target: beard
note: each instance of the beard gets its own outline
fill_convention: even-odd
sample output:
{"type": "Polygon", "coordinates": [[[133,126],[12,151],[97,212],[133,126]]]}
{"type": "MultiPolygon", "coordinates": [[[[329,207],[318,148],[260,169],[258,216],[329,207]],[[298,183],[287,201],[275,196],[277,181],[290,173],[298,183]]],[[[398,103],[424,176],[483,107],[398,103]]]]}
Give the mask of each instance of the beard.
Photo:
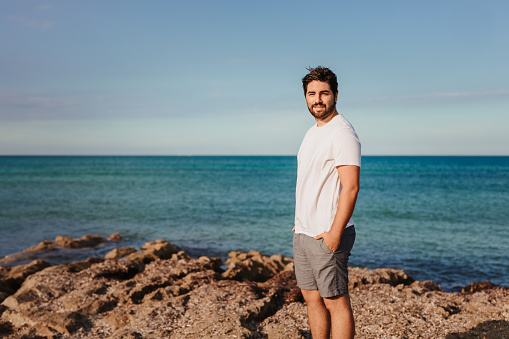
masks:
{"type": "Polygon", "coordinates": [[[330,106],[326,106],[325,104],[317,104],[310,106],[308,106],[308,109],[311,114],[315,119],[324,120],[328,118],[328,117],[332,115],[335,109],[336,103],[334,103],[334,104],[330,106]],[[314,109],[316,107],[325,107],[325,109],[320,113],[315,112],[314,109]]]}

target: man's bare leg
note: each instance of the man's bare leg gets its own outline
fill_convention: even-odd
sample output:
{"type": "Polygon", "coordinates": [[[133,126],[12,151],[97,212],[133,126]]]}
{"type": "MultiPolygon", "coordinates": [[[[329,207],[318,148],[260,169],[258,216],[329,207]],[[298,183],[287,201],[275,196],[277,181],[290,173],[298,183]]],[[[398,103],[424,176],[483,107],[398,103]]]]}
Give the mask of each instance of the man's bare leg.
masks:
{"type": "Polygon", "coordinates": [[[307,306],[308,318],[311,330],[312,338],[315,339],[329,339],[330,337],[331,319],[330,314],[324,303],[323,299],[320,295],[319,291],[315,290],[307,290],[301,289],[301,291],[307,306]]]}
{"type": "Polygon", "coordinates": [[[331,334],[333,339],[349,339],[354,338],[355,332],[355,327],[353,313],[351,307],[349,294],[331,298],[323,298],[324,303],[326,307],[330,313],[331,325],[331,334]]]}

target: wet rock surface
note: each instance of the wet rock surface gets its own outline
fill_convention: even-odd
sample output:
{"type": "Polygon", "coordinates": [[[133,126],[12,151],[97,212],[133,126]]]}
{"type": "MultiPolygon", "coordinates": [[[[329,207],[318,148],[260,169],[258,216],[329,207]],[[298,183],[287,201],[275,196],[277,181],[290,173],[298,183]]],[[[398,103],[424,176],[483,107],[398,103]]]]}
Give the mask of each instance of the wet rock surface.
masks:
{"type": "Polygon", "coordinates": [[[20,252],[12,254],[0,259],[0,265],[18,265],[21,263],[28,263],[42,257],[47,257],[49,258],[76,254],[76,250],[83,250],[83,254],[88,249],[96,248],[103,244],[116,242],[122,240],[121,236],[117,233],[114,233],[107,238],[97,235],[86,235],[77,239],[65,236],[56,236],[54,241],[45,240],[34,246],[28,248],[20,252]]]}
{"type": "MultiPolygon", "coordinates": [[[[109,253],[103,258],[90,258],[84,261],[52,266],[42,260],[36,260],[24,265],[10,267],[0,266],[0,337],[5,338],[310,338],[306,307],[295,281],[292,259],[281,255],[265,256],[258,252],[231,252],[225,264],[218,258],[192,258],[169,242],[160,239],[146,244],[141,249],[119,248],[109,253]]],[[[465,287],[462,293],[450,293],[442,291],[439,285],[431,281],[416,281],[401,270],[385,268],[373,270],[351,267],[349,284],[358,338],[509,338],[509,289],[496,286],[488,282],[475,283],[465,287]]],[[[50,250],[58,241],[40,243],[36,250],[50,250]]],[[[95,237],[87,236],[77,243],[89,245],[96,243],[95,237]]],[[[58,243],[74,246],[69,238],[61,237],[58,243]]]]}

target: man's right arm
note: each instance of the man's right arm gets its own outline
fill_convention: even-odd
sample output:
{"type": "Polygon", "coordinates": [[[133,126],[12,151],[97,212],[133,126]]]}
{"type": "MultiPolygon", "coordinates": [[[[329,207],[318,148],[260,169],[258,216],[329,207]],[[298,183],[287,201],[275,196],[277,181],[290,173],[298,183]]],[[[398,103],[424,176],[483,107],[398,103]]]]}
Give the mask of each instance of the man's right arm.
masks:
{"type": "Polygon", "coordinates": [[[342,188],[339,198],[336,214],[330,231],[321,234],[316,236],[315,239],[319,239],[323,238],[327,247],[333,251],[336,251],[339,246],[342,235],[345,228],[353,213],[355,206],[359,189],[359,185],[360,167],[352,165],[347,165],[343,166],[338,166],[337,168],[342,188]]]}

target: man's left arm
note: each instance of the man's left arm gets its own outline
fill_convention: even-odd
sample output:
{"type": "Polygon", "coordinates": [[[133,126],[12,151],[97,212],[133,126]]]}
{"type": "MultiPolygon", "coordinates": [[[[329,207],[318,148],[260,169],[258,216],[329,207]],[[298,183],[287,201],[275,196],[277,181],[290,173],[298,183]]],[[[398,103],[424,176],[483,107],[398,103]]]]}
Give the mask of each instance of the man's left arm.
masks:
{"type": "Polygon", "coordinates": [[[354,210],[359,189],[360,167],[352,165],[345,165],[343,166],[338,166],[337,169],[342,188],[340,194],[336,214],[330,231],[315,236],[315,239],[319,239],[323,238],[327,247],[333,251],[336,251],[339,246],[342,234],[352,215],[354,210]]]}

